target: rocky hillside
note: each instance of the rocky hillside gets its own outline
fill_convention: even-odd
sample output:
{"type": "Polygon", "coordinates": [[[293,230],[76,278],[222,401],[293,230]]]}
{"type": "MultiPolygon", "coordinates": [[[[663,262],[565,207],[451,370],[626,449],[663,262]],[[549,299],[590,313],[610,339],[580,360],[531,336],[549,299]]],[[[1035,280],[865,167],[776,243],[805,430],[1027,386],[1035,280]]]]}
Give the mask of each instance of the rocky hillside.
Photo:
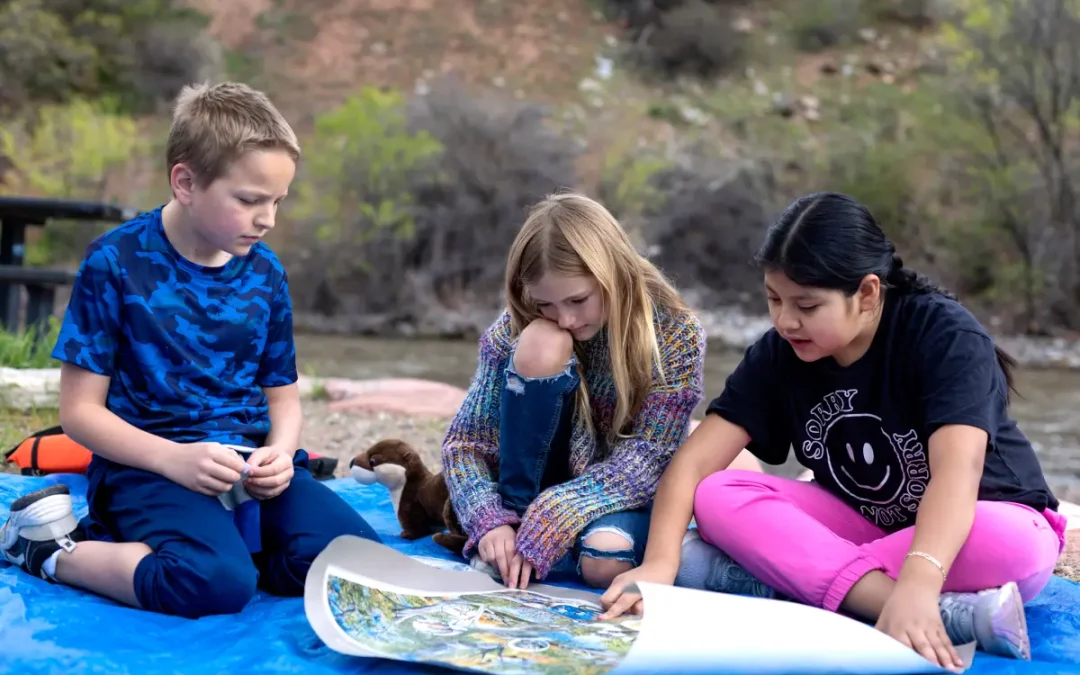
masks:
{"type": "MultiPolygon", "coordinates": [[[[501,259],[526,207],[547,192],[569,186],[597,195],[628,225],[642,247],[704,307],[739,305],[757,312],[759,280],[745,264],[776,211],[803,191],[827,188],[848,191],[868,204],[901,247],[906,260],[936,275],[1003,331],[1069,335],[1080,322],[1080,218],[1072,182],[1080,58],[1072,47],[1080,36],[1075,0],[547,0],[257,0],[107,3],[131,38],[104,41],[69,0],[20,0],[0,8],[0,22],[58,37],[18,51],[29,56],[0,69],[4,91],[21,93],[0,105],[7,140],[0,148],[0,190],[118,199],[148,207],[164,198],[155,174],[170,97],[180,82],[203,77],[243,79],[270,92],[302,133],[307,156],[275,242],[290,264],[303,324],[330,329],[451,334],[474,331],[498,304],[501,259]],[[44,78],[41,63],[85,63],[88,53],[99,66],[78,77],[44,78]]],[[[33,244],[33,260],[74,260],[88,233],[57,227],[33,244]]],[[[0,47],[18,37],[10,30],[0,35],[0,47]]]]}

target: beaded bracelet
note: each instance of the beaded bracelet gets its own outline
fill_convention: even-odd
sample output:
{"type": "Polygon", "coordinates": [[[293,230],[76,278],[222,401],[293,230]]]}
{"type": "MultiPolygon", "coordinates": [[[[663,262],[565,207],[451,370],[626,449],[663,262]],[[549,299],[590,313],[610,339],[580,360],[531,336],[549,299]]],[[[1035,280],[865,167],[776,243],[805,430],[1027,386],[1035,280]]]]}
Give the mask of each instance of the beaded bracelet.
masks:
{"type": "Polygon", "coordinates": [[[921,557],[927,560],[937,567],[943,576],[943,581],[947,580],[947,575],[943,565],[932,555],[919,551],[912,551],[905,556],[905,560],[913,556],[921,557]]]}

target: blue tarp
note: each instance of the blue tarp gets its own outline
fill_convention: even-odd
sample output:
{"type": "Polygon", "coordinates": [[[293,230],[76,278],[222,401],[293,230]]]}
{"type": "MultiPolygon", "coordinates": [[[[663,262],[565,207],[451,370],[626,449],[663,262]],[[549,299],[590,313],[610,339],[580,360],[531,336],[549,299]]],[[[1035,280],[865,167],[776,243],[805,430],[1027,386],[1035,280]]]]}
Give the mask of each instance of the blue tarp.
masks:
{"type": "MultiPolygon", "coordinates": [[[[37,580],[12,567],[0,564],[0,673],[34,674],[41,673],[106,673],[110,674],[179,673],[190,675],[229,673],[444,673],[450,671],[385,660],[373,660],[342,656],[326,648],[308,625],[300,598],[282,599],[259,594],[239,615],[187,620],[130,609],[81,591],[37,580]]],[[[1018,662],[978,653],[969,674],[976,675],[1020,675],[1080,673],[1080,585],[1055,577],[1041,595],[1028,605],[1028,618],[1032,642],[1033,662],[1018,662]]],[[[326,483],[368,518],[387,544],[410,555],[450,558],[450,554],[427,539],[409,543],[397,537],[399,530],[385,489],[380,486],[360,486],[349,478],[326,483]]],[[[21,494],[59,481],[70,485],[79,517],[85,513],[85,478],[68,474],[37,479],[0,473],[0,519],[6,519],[10,503],[21,494]]]]}

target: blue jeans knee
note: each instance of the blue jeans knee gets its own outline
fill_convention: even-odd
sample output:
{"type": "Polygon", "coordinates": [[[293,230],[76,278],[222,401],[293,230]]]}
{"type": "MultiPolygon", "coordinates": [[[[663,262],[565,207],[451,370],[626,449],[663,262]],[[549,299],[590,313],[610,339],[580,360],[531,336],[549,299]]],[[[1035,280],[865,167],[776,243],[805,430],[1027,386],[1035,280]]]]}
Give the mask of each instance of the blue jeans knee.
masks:
{"type": "Polygon", "coordinates": [[[499,492],[505,507],[522,515],[544,488],[569,480],[569,447],[576,390],[580,381],[575,358],[571,358],[562,372],[549,377],[533,378],[523,376],[515,371],[512,354],[505,371],[500,393],[499,458],[499,492]]]}
{"type": "Polygon", "coordinates": [[[651,515],[651,505],[644,508],[613,513],[600,517],[588,525],[578,537],[573,548],[552,569],[553,578],[569,575],[581,580],[581,562],[582,558],[606,559],[627,562],[636,567],[642,563],[646,547],[651,515]],[[627,547],[611,550],[603,550],[584,544],[591,535],[609,531],[627,540],[627,547]]]}
{"type": "Polygon", "coordinates": [[[651,507],[635,510],[616,512],[599,518],[586,527],[579,537],[575,546],[576,568],[580,576],[581,558],[586,557],[601,559],[611,559],[631,563],[635,568],[643,561],[650,523],[651,507]],[[618,535],[627,540],[628,544],[626,548],[611,550],[598,549],[585,543],[591,536],[603,532],[609,532],[618,535]]]}

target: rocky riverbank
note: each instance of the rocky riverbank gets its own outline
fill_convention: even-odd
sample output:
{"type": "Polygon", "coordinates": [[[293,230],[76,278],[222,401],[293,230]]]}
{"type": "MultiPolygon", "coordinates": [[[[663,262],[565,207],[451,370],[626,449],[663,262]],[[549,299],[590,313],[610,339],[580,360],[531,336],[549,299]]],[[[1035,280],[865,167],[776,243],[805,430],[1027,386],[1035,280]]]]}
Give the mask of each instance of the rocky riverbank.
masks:
{"type": "MultiPolygon", "coordinates": [[[[441,310],[421,317],[409,316],[374,315],[329,317],[298,314],[295,320],[297,330],[313,333],[413,338],[474,339],[484,331],[497,314],[493,311],[465,308],[458,310],[441,310]]],[[[1013,356],[1022,367],[1041,369],[1057,369],[1080,370],[1080,338],[995,335],[997,343],[1013,356]]],[[[697,311],[709,338],[710,349],[726,349],[742,351],[772,326],[768,316],[749,313],[737,305],[723,308],[697,311]]]]}

